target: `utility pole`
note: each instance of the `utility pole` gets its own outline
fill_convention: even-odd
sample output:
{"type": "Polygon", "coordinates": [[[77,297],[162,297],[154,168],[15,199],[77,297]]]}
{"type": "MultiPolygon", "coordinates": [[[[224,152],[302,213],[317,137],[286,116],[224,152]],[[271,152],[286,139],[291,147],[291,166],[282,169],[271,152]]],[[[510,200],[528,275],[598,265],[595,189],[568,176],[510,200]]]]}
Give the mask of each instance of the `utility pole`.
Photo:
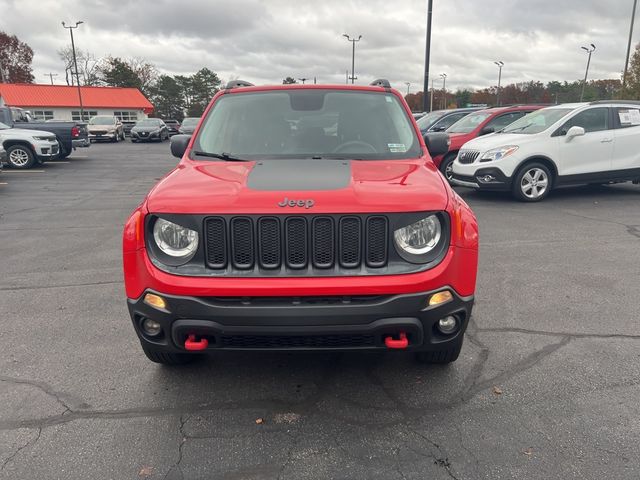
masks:
{"type": "Polygon", "coordinates": [[[441,76],[439,77],[443,78],[443,97],[442,108],[445,109],[446,109],[447,102],[446,97],[446,82],[447,74],[445,73],[443,73],[439,75],[441,76]]]}
{"type": "Polygon", "coordinates": [[[426,112],[431,111],[433,107],[433,91],[431,95],[431,104],[429,109],[427,109],[427,94],[429,86],[430,53],[431,45],[432,16],[433,4],[433,0],[428,0],[427,15],[426,45],[425,52],[425,60],[423,88],[423,111],[426,112]]]}
{"type": "Polygon", "coordinates": [[[628,67],[630,52],[632,40],[633,30],[635,18],[636,8],[637,4],[637,0],[634,0],[631,19],[629,35],[628,44],[626,53],[626,57],[623,76],[622,83],[622,91],[624,96],[626,84],[627,71],[628,67]]]}
{"type": "Polygon", "coordinates": [[[409,82],[405,82],[405,84],[407,87],[407,95],[409,95],[410,91],[410,87],[411,83],[409,82]]]}
{"type": "Polygon", "coordinates": [[[346,71],[346,84],[350,83],[349,82],[349,74],[347,69],[346,71]]]}
{"type": "Polygon", "coordinates": [[[359,35],[357,39],[354,36],[353,40],[348,34],[343,34],[343,35],[346,39],[352,43],[352,60],[351,79],[351,83],[354,84],[354,80],[356,79],[354,71],[355,65],[355,44],[361,40],[362,36],[363,35],[359,35]]]}
{"type": "Polygon", "coordinates": [[[50,77],[51,85],[54,85],[53,77],[57,77],[59,75],[57,74],[52,73],[48,73],[44,75],[50,77]]]}
{"type": "Polygon", "coordinates": [[[428,111],[433,111],[433,106],[434,88],[434,79],[431,79],[431,83],[430,100],[430,107],[428,111]]]}
{"type": "Polygon", "coordinates": [[[76,79],[77,88],[80,107],[80,121],[83,122],[84,120],[84,112],[82,98],[79,76],[79,71],[78,71],[76,54],[74,41],[73,30],[77,28],[81,24],[85,22],[81,21],[77,21],[74,26],[67,26],[63,20],[62,25],[64,29],[69,29],[71,37],[72,49],[76,79]]]}
{"type": "Polygon", "coordinates": [[[580,103],[581,101],[582,103],[588,74],[591,56],[596,47],[594,44],[590,44],[590,48],[582,46],[581,48],[587,52],[588,54],[588,59],[586,67],[585,76],[583,81],[580,99],[580,103]]]}
{"type": "Polygon", "coordinates": [[[309,78],[305,78],[307,77],[303,78],[298,78],[298,80],[300,80],[304,86],[306,80],[309,80],[309,78]]]}
{"type": "Polygon", "coordinates": [[[500,107],[500,96],[501,76],[501,72],[504,65],[505,64],[501,61],[495,61],[494,64],[498,66],[499,70],[498,84],[497,89],[497,94],[496,105],[500,107]]]}
{"type": "Polygon", "coordinates": [[[0,83],[5,83],[5,78],[4,71],[1,65],[0,66],[0,83]]]}
{"type": "Polygon", "coordinates": [[[314,77],[313,81],[314,79],[314,84],[317,84],[317,79],[315,75],[314,77]]]}

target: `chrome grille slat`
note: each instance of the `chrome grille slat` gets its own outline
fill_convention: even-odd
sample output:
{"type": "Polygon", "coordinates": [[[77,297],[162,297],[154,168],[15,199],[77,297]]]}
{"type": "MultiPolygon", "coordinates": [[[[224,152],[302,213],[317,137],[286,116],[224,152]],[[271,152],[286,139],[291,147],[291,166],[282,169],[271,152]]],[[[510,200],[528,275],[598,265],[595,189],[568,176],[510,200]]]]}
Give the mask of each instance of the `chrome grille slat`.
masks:
{"type": "Polygon", "coordinates": [[[458,154],[458,159],[461,164],[470,164],[474,162],[476,160],[480,153],[480,151],[472,150],[460,150],[458,154]]]}

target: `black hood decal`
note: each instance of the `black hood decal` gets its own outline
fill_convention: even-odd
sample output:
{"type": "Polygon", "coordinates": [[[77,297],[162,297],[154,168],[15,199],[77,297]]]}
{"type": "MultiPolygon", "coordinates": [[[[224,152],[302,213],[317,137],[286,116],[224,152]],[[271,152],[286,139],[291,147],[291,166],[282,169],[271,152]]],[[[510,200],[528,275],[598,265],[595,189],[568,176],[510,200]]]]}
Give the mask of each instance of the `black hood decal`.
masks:
{"type": "Polygon", "coordinates": [[[248,177],[247,187],[255,190],[272,191],[283,191],[330,190],[346,188],[349,184],[351,179],[351,162],[347,160],[319,159],[315,160],[311,159],[264,160],[257,162],[248,177]]]}

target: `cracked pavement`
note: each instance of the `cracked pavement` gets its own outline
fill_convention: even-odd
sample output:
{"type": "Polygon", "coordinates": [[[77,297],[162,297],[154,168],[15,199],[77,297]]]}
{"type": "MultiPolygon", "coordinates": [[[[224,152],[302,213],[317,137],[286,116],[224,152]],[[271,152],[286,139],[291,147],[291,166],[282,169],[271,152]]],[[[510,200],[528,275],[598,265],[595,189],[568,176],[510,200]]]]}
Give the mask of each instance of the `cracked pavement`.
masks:
{"type": "Polygon", "coordinates": [[[0,479],[270,479],[274,478],[487,479],[640,479],[640,307],[640,187],[631,184],[564,189],[538,204],[518,204],[504,194],[482,194],[464,189],[457,190],[475,210],[481,227],[481,254],[476,307],[460,359],[449,367],[421,366],[403,353],[225,353],[187,367],[171,369],[151,364],[143,355],[129,322],[122,283],[120,246],[122,224],[149,188],[176,163],[165,145],[124,143],[76,151],[66,163],[45,164],[43,173],[4,171],[0,194],[0,314],[3,320],[0,334],[0,479]]]}

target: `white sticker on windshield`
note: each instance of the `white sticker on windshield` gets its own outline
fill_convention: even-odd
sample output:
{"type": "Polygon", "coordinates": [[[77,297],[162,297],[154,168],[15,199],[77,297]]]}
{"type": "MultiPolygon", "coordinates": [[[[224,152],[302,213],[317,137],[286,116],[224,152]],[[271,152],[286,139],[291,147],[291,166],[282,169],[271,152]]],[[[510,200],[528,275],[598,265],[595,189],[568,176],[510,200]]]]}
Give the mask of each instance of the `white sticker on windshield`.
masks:
{"type": "Polygon", "coordinates": [[[391,143],[387,145],[390,151],[390,152],[397,153],[405,153],[407,150],[405,144],[401,144],[391,143]]]}
{"type": "Polygon", "coordinates": [[[620,123],[623,125],[640,125],[640,110],[636,109],[629,109],[627,110],[619,110],[618,115],[619,115],[620,123]]]}

